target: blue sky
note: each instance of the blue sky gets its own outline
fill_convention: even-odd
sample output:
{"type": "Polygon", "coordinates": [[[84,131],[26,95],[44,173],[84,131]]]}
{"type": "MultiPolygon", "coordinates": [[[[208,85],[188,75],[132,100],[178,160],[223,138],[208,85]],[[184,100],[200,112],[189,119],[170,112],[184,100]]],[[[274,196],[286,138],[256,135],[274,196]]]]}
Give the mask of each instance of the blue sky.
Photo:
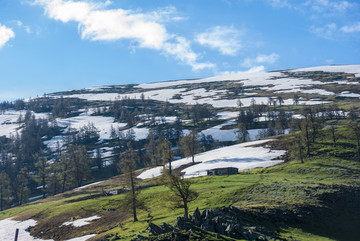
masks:
{"type": "Polygon", "coordinates": [[[360,64],[360,1],[350,0],[186,0],[179,1],[147,0],[0,0],[0,100],[12,100],[18,98],[26,98],[57,91],[113,84],[141,83],[168,80],[207,77],[231,72],[273,70],[335,64],[360,64]]]}

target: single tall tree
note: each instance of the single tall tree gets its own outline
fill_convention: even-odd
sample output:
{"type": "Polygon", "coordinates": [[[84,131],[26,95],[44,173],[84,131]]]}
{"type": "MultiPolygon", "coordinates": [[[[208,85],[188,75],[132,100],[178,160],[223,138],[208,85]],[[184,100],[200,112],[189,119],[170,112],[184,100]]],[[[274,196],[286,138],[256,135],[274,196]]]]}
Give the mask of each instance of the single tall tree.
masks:
{"type": "Polygon", "coordinates": [[[127,149],[122,155],[122,160],[120,164],[119,162],[119,167],[121,171],[125,174],[126,180],[125,184],[130,190],[126,194],[126,199],[125,197],[126,205],[130,206],[133,214],[133,220],[134,222],[138,221],[137,214],[137,207],[140,207],[142,204],[142,202],[138,200],[138,193],[136,185],[136,177],[134,172],[136,167],[136,162],[138,157],[136,152],[133,149],[130,142],[129,141],[127,145],[127,149]]]}
{"type": "Polygon", "coordinates": [[[360,125],[358,123],[354,122],[353,122],[349,124],[348,127],[350,134],[351,137],[355,140],[356,144],[356,148],[357,158],[359,162],[360,160],[360,125]]]}
{"type": "Polygon", "coordinates": [[[164,168],[163,171],[163,181],[165,185],[166,186],[171,190],[171,194],[169,195],[169,199],[173,205],[174,208],[184,208],[184,218],[188,220],[188,207],[189,203],[193,201],[197,198],[199,194],[197,192],[190,189],[191,184],[192,184],[190,180],[186,179],[184,179],[176,175],[171,174],[168,170],[164,168]]]}
{"type": "Polygon", "coordinates": [[[168,163],[168,168],[171,175],[172,172],[172,165],[171,167],[173,157],[172,152],[172,147],[170,141],[166,140],[165,140],[161,143],[160,148],[161,155],[163,162],[163,166],[165,167],[168,163]]]}
{"type": "Polygon", "coordinates": [[[195,163],[194,158],[195,154],[197,154],[200,148],[199,145],[199,135],[196,131],[192,131],[191,133],[181,138],[180,143],[181,148],[186,157],[190,157],[192,158],[192,162],[193,164],[195,163]]]}
{"type": "Polygon", "coordinates": [[[236,133],[237,134],[237,138],[239,143],[246,142],[248,139],[249,134],[244,123],[240,122],[238,125],[238,129],[236,133]]]}
{"type": "Polygon", "coordinates": [[[35,155],[35,157],[37,160],[36,164],[35,162],[35,167],[37,168],[37,172],[35,176],[35,180],[41,185],[41,187],[43,198],[47,197],[46,196],[46,192],[48,183],[48,181],[50,174],[50,166],[47,159],[45,157],[43,152],[41,150],[39,153],[35,155]]]}
{"type": "Polygon", "coordinates": [[[8,176],[5,172],[0,172],[0,211],[3,211],[11,195],[10,188],[10,180],[8,176]]]}

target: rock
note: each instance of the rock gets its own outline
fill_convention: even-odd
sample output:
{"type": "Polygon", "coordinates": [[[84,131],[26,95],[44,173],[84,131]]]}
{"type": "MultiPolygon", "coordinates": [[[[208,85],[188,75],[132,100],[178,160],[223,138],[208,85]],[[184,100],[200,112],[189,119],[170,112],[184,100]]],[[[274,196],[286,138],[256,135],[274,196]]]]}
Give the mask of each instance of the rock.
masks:
{"type": "Polygon", "coordinates": [[[161,227],[163,231],[168,232],[172,232],[174,229],[172,226],[164,222],[160,227],[161,227]]]}
{"type": "Polygon", "coordinates": [[[195,225],[200,226],[202,221],[202,216],[198,208],[196,208],[196,209],[191,219],[191,220],[195,225]]]}
{"type": "Polygon", "coordinates": [[[206,231],[213,232],[215,232],[214,225],[212,225],[209,223],[204,223],[199,227],[202,229],[206,231]]]}
{"type": "Polygon", "coordinates": [[[149,224],[150,231],[153,235],[157,235],[165,233],[164,232],[160,227],[152,223],[149,224]]]}

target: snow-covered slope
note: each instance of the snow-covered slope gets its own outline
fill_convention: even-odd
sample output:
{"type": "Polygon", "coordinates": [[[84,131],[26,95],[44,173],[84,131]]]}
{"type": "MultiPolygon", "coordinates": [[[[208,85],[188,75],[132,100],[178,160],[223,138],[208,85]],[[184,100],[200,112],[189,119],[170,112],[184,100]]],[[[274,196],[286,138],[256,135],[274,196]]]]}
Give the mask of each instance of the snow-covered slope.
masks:
{"type": "MultiPolygon", "coordinates": [[[[221,148],[199,154],[195,156],[195,160],[196,164],[189,167],[183,170],[185,178],[188,178],[207,175],[207,170],[223,167],[235,167],[241,170],[272,166],[283,162],[277,158],[285,153],[285,151],[279,150],[272,150],[269,148],[262,146],[253,147],[256,145],[265,144],[272,140],[259,140],[221,148]]],[[[145,171],[137,177],[141,179],[146,179],[159,176],[161,175],[161,171],[163,167],[159,166],[145,171]]],[[[175,169],[192,162],[191,158],[185,158],[172,162],[172,168],[175,169]]]]}
{"type": "MultiPolygon", "coordinates": [[[[132,127],[116,121],[114,117],[103,113],[93,114],[96,107],[92,106],[95,101],[100,101],[100,106],[108,108],[114,100],[126,98],[138,99],[142,98],[175,104],[193,105],[198,104],[208,104],[213,106],[219,115],[214,114],[213,120],[217,119],[223,121],[201,131],[206,135],[211,135],[220,141],[236,141],[235,129],[223,129],[226,121],[233,121],[237,115],[237,108],[240,100],[243,107],[249,107],[252,103],[269,105],[269,98],[274,100],[281,96],[283,97],[283,105],[294,105],[294,94],[300,97],[297,104],[302,105],[313,105],[325,103],[332,103],[336,97],[347,98],[360,98],[359,84],[360,70],[360,65],[340,65],[338,66],[327,66],[281,71],[252,73],[244,72],[230,74],[208,78],[188,80],[170,81],[129,86],[105,86],[52,94],[47,96],[51,98],[69,97],[86,100],[88,109],[79,110],[77,115],[66,118],[56,118],[56,122],[63,128],[62,134],[43,139],[45,143],[50,149],[54,150],[58,144],[63,145],[64,137],[69,126],[78,130],[83,126],[92,123],[98,129],[101,140],[109,140],[111,127],[117,129],[121,128],[124,135],[130,129],[134,132],[136,140],[145,139],[149,132],[149,118],[135,123],[132,127]]],[[[0,113],[0,136],[9,136],[21,133],[22,125],[18,123],[19,116],[25,116],[25,111],[6,110],[0,113]]],[[[176,117],[163,115],[152,116],[155,120],[154,125],[162,124],[161,118],[167,123],[174,122],[176,117]]],[[[255,139],[259,130],[249,130],[251,139],[255,139]]],[[[48,117],[51,113],[35,113],[36,118],[48,117]]]]}
{"type": "MultiPolygon", "coordinates": [[[[311,89],[312,86],[319,86],[329,84],[333,84],[334,80],[324,81],[315,80],[309,77],[308,78],[292,76],[292,74],[299,74],[316,72],[320,71],[332,73],[343,73],[354,74],[354,77],[360,77],[360,65],[345,65],[343,66],[325,66],[286,71],[264,72],[258,72],[254,73],[242,72],[219,76],[201,79],[172,81],[136,85],[136,90],[126,93],[119,94],[106,92],[110,87],[99,87],[95,89],[96,93],[92,92],[94,89],[87,89],[88,92],[78,94],[64,95],[67,97],[71,97],[89,100],[90,101],[107,101],[124,98],[140,98],[141,93],[146,98],[161,101],[168,101],[171,103],[183,103],[192,105],[197,103],[202,104],[210,104],[216,108],[233,107],[237,107],[237,99],[230,99],[226,97],[229,90],[210,89],[205,89],[200,86],[194,89],[193,85],[209,84],[215,82],[227,82],[231,81],[242,85],[246,90],[244,94],[252,97],[240,97],[243,106],[250,106],[252,98],[259,104],[268,102],[268,97],[258,96],[251,90],[251,86],[255,89],[261,88],[264,91],[269,91],[274,94],[273,98],[276,98],[278,93],[297,93],[326,95],[336,95],[333,92],[317,88],[311,89]],[[102,88],[103,92],[97,92],[102,88]]],[[[310,105],[325,103],[320,101],[303,100],[299,103],[310,105]]],[[[336,82],[339,84],[359,84],[346,80],[336,82]]],[[[285,104],[292,104],[292,99],[284,99],[285,104]]]]}

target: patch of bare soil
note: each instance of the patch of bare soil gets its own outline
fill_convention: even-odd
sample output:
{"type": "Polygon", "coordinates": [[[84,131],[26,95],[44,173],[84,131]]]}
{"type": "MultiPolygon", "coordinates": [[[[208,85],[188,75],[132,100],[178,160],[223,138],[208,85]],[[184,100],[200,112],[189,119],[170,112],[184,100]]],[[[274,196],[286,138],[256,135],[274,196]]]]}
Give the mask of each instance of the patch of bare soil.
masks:
{"type": "MultiPolygon", "coordinates": [[[[93,234],[98,234],[111,229],[119,225],[123,222],[128,218],[128,213],[124,210],[115,210],[103,212],[99,214],[85,210],[86,209],[82,209],[75,215],[71,216],[68,214],[60,215],[46,219],[46,218],[40,220],[36,226],[30,228],[30,232],[32,236],[38,237],[44,239],[52,239],[55,241],[59,241],[73,238],[86,235],[93,234]],[[79,227],[75,227],[72,225],[63,225],[63,223],[69,221],[73,221],[77,219],[90,217],[95,215],[101,216],[101,218],[90,222],[90,224],[79,227]]],[[[33,218],[37,219],[36,217],[33,218]]]]}

